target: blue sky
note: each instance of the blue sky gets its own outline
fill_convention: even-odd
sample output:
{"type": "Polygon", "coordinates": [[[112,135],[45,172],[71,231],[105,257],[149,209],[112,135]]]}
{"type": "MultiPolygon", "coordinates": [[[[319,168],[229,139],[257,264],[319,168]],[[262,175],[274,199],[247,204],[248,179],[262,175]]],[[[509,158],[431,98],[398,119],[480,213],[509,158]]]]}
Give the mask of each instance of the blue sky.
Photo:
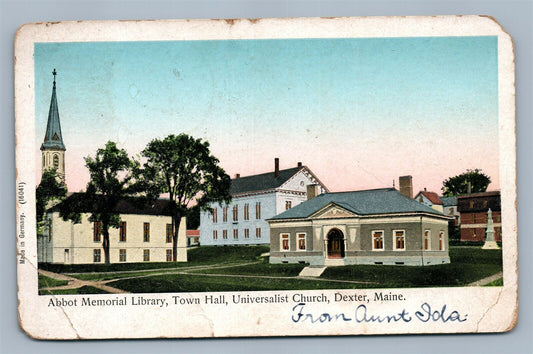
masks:
{"type": "Polygon", "coordinates": [[[480,168],[492,177],[491,189],[498,189],[498,120],[497,37],[428,37],[423,38],[242,40],[153,42],[39,43],[35,45],[36,153],[44,136],[52,86],[52,69],[57,69],[57,93],[64,141],[67,148],[67,184],[72,191],[82,190],[88,179],[82,157],[92,154],[108,140],[114,140],[135,155],[153,138],[184,132],[208,140],[214,153],[229,174],[247,175],[272,170],[274,157],[280,157],[282,168],[293,167],[299,160],[309,166],[331,190],[350,190],[390,186],[397,176],[411,174],[416,189],[426,188],[439,192],[444,179],[470,168],[480,168]]]}

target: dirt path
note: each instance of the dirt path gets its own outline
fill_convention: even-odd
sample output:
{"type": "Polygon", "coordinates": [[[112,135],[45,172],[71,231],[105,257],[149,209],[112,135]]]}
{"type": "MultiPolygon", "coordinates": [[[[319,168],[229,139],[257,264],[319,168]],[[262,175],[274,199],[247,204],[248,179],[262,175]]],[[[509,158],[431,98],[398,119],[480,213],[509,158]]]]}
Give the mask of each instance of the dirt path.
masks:
{"type": "Polygon", "coordinates": [[[488,284],[498,279],[503,277],[503,272],[499,272],[495,274],[488,277],[484,278],[472,283],[471,283],[466,286],[483,286],[488,284]]]}
{"type": "Polygon", "coordinates": [[[81,280],[62,274],[55,273],[39,269],[39,273],[45,276],[58,280],[63,280],[68,281],[68,284],[60,286],[49,287],[38,289],[41,290],[52,290],[75,289],[80,288],[84,286],[91,286],[100,289],[109,293],[116,294],[129,293],[123,290],[112,287],[104,284],[106,282],[98,281],[91,281],[81,280]]]}

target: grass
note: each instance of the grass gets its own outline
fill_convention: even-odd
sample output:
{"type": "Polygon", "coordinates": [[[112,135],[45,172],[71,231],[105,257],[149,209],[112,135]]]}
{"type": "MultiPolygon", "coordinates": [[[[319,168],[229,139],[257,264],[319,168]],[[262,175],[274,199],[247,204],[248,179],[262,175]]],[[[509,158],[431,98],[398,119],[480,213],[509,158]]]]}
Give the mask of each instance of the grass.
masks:
{"type": "MultiPolygon", "coordinates": [[[[502,270],[502,257],[501,250],[483,250],[479,247],[450,247],[451,264],[424,266],[357,265],[340,267],[328,267],[319,279],[294,279],[305,265],[301,264],[269,264],[267,259],[259,257],[268,250],[268,246],[231,246],[225,247],[203,246],[189,251],[189,263],[146,263],[103,265],[74,265],[63,269],[89,270],[93,273],[71,274],[79,279],[86,280],[103,280],[118,279],[107,285],[135,293],[146,292],[195,292],[240,291],[297,290],[419,287],[462,286],[494,274],[502,270]],[[191,269],[184,268],[189,267],[217,264],[217,268],[191,269]],[[152,275],[137,279],[120,279],[139,275],[152,275]],[[270,276],[274,278],[251,278],[247,275],[270,276]],[[186,271],[190,274],[171,274],[177,270],[186,271]],[[249,262],[258,262],[253,264],[232,266],[231,265],[249,262]],[[98,268],[110,273],[97,273],[98,268]]],[[[88,293],[101,290],[89,287],[82,287],[65,293],[88,293]]],[[[488,285],[501,286],[504,280],[498,280],[488,285]]]]}
{"type": "Polygon", "coordinates": [[[503,278],[500,278],[487,284],[484,286],[503,286],[503,278]]]}
{"type": "Polygon", "coordinates": [[[107,285],[125,290],[134,293],[152,292],[156,293],[167,292],[207,292],[230,291],[259,291],[282,290],[299,290],[306,289],[310,290],[329,289],[353,289],[360,288],[359,284],[338,282],[327,282],[318,280],[296,279],[292,278],[284,279],[260,278],[248,278],[236,276],[231,276],[227,277],[192,275],[176,275],[168,274],[145,278],[140,281],[137,279],[128,279],[115,281],[107,284],[107,285]]]}
{"type": "Polygon", "coordinates": [[[321,278],[331,280],[327,281],[302,279],[255,278],[239,277],[241,275],[251,275],[289,277],[295,277],[305,265],[298,264],[276,264],[260,263],[242,266],[191,271],[191,274],[167,274],[144,278],[140,281],[136,279],[125,279],[107,284],[131,292],[202,292],[227,291],[296,290],[331,289],[391,288],[412,287],[462,286],[496,273],[502,270],[501,250],[483,250],[478,247],[450,248],[451,264],[428,266],[405,266],[361,265],[327,268],[321,278]],[[370,283],[357,283],[335,282],[335,280],[357,281],[370,283]],[[203,276],[199,274],[224,274],[230,276],[203,276]]]}
{"type": "Polygon", "coordinates": [[[138,271],[156,269],[180,268],[198,265],[207,265],[217,263],[233,263],[258,260],[261,254],[269,251],[269,246],[263,245],[261,246],[230,246],[226,247],[206,246],[199,247],[188,251],[188,262],[152,262],[132,263],[98,264],[74,264],[68,265],[60,264],[40,263],[38,268],[58,273],[92,273],[132,271],[138,271]]]}
{"type": "Polygon", "coordinates": [[[231,263],[258,260],[261,254],[269,252],[271,246],[267,245],[259,245],[257,246],[202,246],[189,251],[188,256],[188,261],[189,265],[207,264],[207,260],[211,263],[231,263]]]}
{"type": "Polygon", "coordinates": [[[259,263],[255,264],[231,267],[224,268],[204,269],[194,270],[189,273],[215,274],[259,275],[264,276],[281,276],[290,277],[297,276],[305,266],[304,264],[280,264],[259,263]]]}
{"type": "Polygon", "coordinates": [[[47,290],[41,290],[39,291],[39,295],[64,295],[87,294],[109,294],[105,291],[94,287],[88,286],[82,286],[84,287],[73,289],[69,289],[47,290]]]}
{"type": "MultiPolygon", "coordinates": [[[[135,276],[139,276],[153,274],[158,273],[158,271],[146,271],[142,272],[136,271],[126,272],[120,273],[110,272],[100,273],[96,272],[88,273],[66,273],[70,276],[81,280],[96,281],[102,281],[114,279],[125,278],[135,276]]],[[[174,271],[174,269],[168,269],[165,271],[169,272],[174,271]]]]}
{"type": "Polygon", "coordinates": [[[361,280],[379,283],[379,287],[389,288],[410,287],[462,286],[494,274],[502,270],[502,261],[501,250],[482,250],[481,248],[470,247],[466,248],[450,248],[450,255],[451,263],[447,264],[428,266],[397,266],[375,265],[359,265],[327,268],[321,277],[331,279],[361,280]]]}
{"type": "Polygon", "coordinates": [[[39,289],[49,287],[53,287],[60,286],[68,284],[68,281],[64,280],[59,280],[48,277],[41,274],[39,274],[38,277],[38,287],[39,289]]]}

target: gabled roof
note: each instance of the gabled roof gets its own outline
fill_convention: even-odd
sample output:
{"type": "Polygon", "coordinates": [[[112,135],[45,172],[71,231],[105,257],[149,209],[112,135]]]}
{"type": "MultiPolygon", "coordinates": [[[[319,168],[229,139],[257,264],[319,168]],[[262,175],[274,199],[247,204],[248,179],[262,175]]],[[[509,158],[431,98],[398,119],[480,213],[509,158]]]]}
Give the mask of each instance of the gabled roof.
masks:
{"type": "Polygon", "coordinates": [[[421,191],[416,195],[415,200],[421,194],[427,198],[432,204],[437,205],[441,205],[443,204],[437,193],[433,192],[423,191],[421,191]]]}
{"type": "Polygon", "coordinates": [[[457,197],[453,196],[449,196],[451,197],[440,197],[441,200],[444,207],[455,206],[457,206],[457,197]]]}
{"type": "Polygon", "coordinates": [[[56,95],[55,68],[54,71],[54,78],[52,94],[49,111],[46,133],[43,142],[41,146],[41,150],[46,149],[55,149],[66,150],[65,146],[63,142],[62,137],[60,122],[56,95]]]}
{"type": "Polygon", "coordinates": [[[282,213],[275,216],[270,220],[292,219],[307,218],[319,210],[330,204],[335,204],[344,208],[354,213],[362,216],[367,215],[402,213],[425,213],[443,216],[443,214],[430,207],[424,205],[403,195],[394,188],[379,189],[347,192],[329,193],[322,194],[312,199],[302,203],[282,213]]]}
{"type": "Polygon", "coordinates": [[[302,170],[306,170],[308,172],[327,190],[305,165],[278,171],[280,172],[277,178],[274,171],[261,174],[235,178],[231,180],[230,194],[234,194],[265,190],[269,190],[277,188],[281,186],[297,173],[302,170]]]}
{"type": "MultiPolygon", "coordinates": [[[[158,215],[171,216],[170,200],[166,199],[158,199],[154,201],[148,201],[144,198],[132,197],[125,197],[120,199],[113,211],[114,213],[121,214],[152,215],[158,215]]],[[[73,193],[64,200],[50,209],[51,212],[60,211],[62,207],[68,205],[69,207],[77,212],[84,213],[90,213],[95,209],[94,206],[100,196],[96,196],[97,200],[96,202],[91,200],[85,193],[73,193]]]]}

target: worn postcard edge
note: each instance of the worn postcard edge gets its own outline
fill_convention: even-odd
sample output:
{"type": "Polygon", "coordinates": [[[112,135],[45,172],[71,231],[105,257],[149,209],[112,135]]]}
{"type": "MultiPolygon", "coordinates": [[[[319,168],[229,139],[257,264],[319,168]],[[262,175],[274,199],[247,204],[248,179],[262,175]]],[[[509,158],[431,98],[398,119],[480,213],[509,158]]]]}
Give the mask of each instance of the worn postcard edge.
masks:
{"type": "MultiPolygon", "coordinates": [[[[241,20],[173,20],[151,21],[90,21],[28,24],[20,27],[15,40],[15,106],[16,176],[17,190],[23,183],[25,191],[25,203],[17,202],[17,259],[24,258],[27,263],[18,265],[19,322],[24,331],[31,337],[41,339],[88,339],[111,338],[277,336],[423,333],[480,332],[502,332],[511,330],[516,324],[518,313],[517,225],[515,95],[514,53],[512,39],[495,20],[487,16],[436,16],[432,17],[407,17],[341,18],[324,19],[314,18],[241,20]],[[146,309],[110,310],[104,317],[107,327],[91,326],[91,318],[83,315],[83,309],[59,308],[47,310],[46,296],[37,296],[37,266],[35,224],[35,186],[34,176],[35,158],[33,43],[41,42],[128,41],[224,39],[373,37],[446,36],[480,36],[484,35],[498,36],[498,46],[500,179],[502,208],[503,258],[504,286],[489,288],[432,288],[398,289],[408,297],[447,298],[454,306],[470,310],[475,320],[466,325],[448,326],[434,325],[402,327],[373,325],[359,327],[336,324],[320,327],[305,325],[295,329],[290,323],[289,307],[276,305],[268,306],[257,313],[237,308],[228,312],[206,307],[185,313],[191,316],[186,324],[177,322],[178,313],[170,311],[162,313],[146,309]],[[155,331],[143,327],[127,328],[112,323],[123,315],[123,323],[136,324],[148,317],[172,320],[173,326],[157,326],[155,331]],[[254,317],[252,321],[243,318],[242,313],[254,317]],[[140,318],[131,315],[129,311],[143,314],[140,318]],[[282,313],[289,321],[279,319],[282,313]],[[25,216],[25,223],[21,223],[21,215],[25,216]],[[25,242],[23,248],[20,243],[23,237],[25,242]],[[191,332],[190,325],[198,329],[191,332]]],[[[151,294],[168,298],[171,294],[151,294]]]]}

